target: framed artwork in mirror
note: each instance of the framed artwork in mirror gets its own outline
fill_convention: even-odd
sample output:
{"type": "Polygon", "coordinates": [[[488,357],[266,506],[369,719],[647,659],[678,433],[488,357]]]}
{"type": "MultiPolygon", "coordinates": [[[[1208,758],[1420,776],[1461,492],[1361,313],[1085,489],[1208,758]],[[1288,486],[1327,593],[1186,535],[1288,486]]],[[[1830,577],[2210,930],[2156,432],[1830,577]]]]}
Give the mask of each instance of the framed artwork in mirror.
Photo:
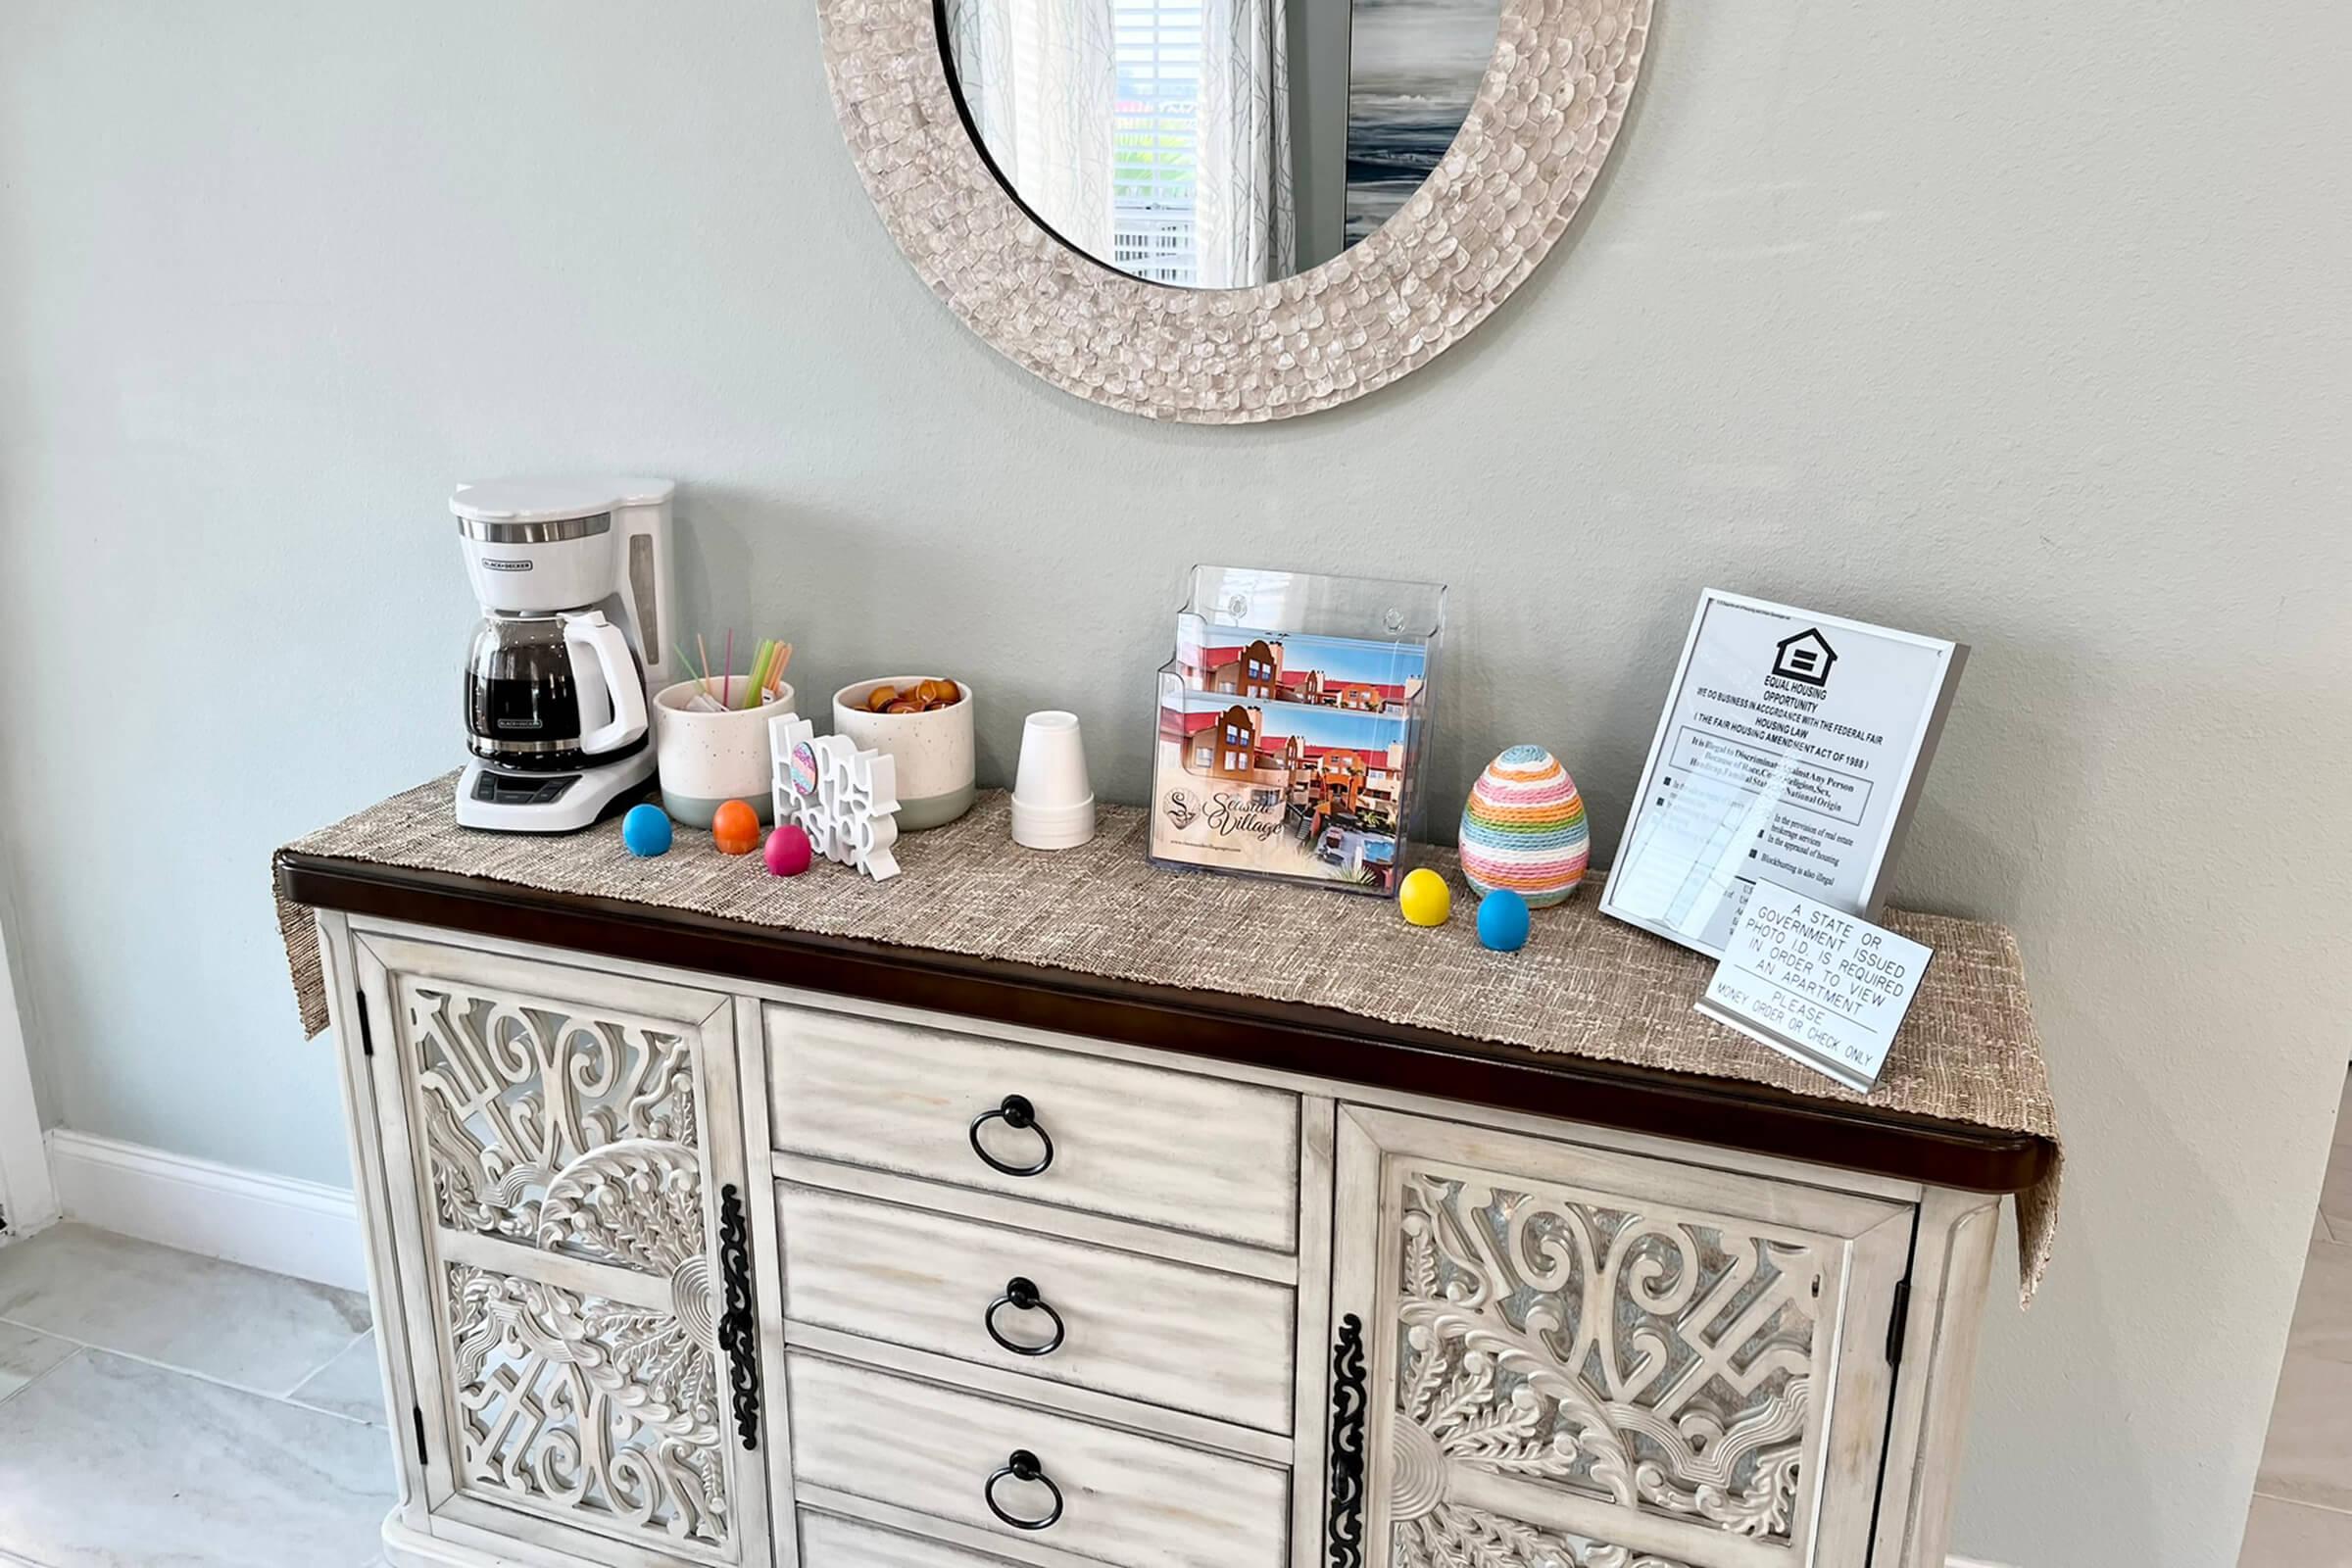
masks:
{"type": "Polygon", "coordinates": [[[1587,196],[1622,126],[1646,42],[1652,0],[819,0],[829,82],[854,159],[891,233],[928,285],[999,351],[1064,390],[1130,413],[1196,422],[1247,422],[1328,409],[1397,379],[1468,334],[1535,269],[1587,196]]]}

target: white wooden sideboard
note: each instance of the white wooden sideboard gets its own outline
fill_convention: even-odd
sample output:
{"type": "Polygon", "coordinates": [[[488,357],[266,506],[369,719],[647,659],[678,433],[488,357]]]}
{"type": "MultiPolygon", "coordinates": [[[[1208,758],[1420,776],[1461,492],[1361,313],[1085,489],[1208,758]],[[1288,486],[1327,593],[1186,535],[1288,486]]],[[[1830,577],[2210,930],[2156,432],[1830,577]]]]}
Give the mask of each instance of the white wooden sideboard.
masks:
{"type": "Polygon", "coordinates": [[[1999,1199],[2039,1172],[2035,1141],[1851,1116],[1836,1103],[1423,1036],[1288,1007],[679,918],[418,874],[281,857],[281,886],[317,913],[344,1076],[402,1493],[384,1535],[394,1564],[568,1568],[1847,1568],[1939,1564],[1999,1199]]]}

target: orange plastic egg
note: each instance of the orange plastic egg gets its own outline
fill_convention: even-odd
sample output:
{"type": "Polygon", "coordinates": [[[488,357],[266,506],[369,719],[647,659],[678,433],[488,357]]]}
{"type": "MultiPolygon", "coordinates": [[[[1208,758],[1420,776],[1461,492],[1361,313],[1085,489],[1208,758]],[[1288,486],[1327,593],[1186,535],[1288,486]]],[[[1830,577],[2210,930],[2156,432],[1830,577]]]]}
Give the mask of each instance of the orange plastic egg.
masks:
{"type": "Polygon", "coordinates": [[[736,856],[748,854],[759,847],[760,840],[760,824],[754,808],[741,800],[724,802],[714,812],[711,829],[715,848],[725,855],[736,856]]]}

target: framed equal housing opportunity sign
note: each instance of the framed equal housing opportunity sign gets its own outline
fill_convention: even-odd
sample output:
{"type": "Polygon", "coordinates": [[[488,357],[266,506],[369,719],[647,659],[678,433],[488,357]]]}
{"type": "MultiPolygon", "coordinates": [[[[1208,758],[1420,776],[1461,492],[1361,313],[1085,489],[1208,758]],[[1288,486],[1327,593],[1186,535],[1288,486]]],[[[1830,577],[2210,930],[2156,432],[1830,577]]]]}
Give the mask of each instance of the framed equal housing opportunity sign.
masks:
{"type": "Polygon", "coordinates": [[[1755,882],[1770,882],[1873,920],[1884,903],[1884,884],[1911,814],[1968,650],[1964,646],[1708,589],[1702,594],[1600,909],[1719,959],[1755,882]]]}

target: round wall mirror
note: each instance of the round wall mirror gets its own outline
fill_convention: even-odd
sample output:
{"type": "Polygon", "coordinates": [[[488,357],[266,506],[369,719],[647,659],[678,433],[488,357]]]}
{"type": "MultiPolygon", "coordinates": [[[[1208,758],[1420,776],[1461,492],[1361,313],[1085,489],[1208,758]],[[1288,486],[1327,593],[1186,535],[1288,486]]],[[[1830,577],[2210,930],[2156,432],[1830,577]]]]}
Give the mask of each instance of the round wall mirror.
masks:
{"type": "Polygon", "coordinates": [[[989,343],[1025,368],[1080,398],[1155,418],[1232,424],[1294,416],[1355,400],[1426,365],[1487,320],[1569,228],[1624,126],[1647,40],[1653,0],[816,0],[830,86],[850,152],[888,229],[925,285],[989,343]]]}
{"type": "Polygon", "coordinates": [[[934,0],[941,49],[966,126],[997,177],[1039,223],[1083,255],[1145,282],[1202,289],[1251,288],[1305,272],[1368,238],[1400,210],[1438,168],[1469,115],[1494,53],[1502,0],[934,0]]]}

